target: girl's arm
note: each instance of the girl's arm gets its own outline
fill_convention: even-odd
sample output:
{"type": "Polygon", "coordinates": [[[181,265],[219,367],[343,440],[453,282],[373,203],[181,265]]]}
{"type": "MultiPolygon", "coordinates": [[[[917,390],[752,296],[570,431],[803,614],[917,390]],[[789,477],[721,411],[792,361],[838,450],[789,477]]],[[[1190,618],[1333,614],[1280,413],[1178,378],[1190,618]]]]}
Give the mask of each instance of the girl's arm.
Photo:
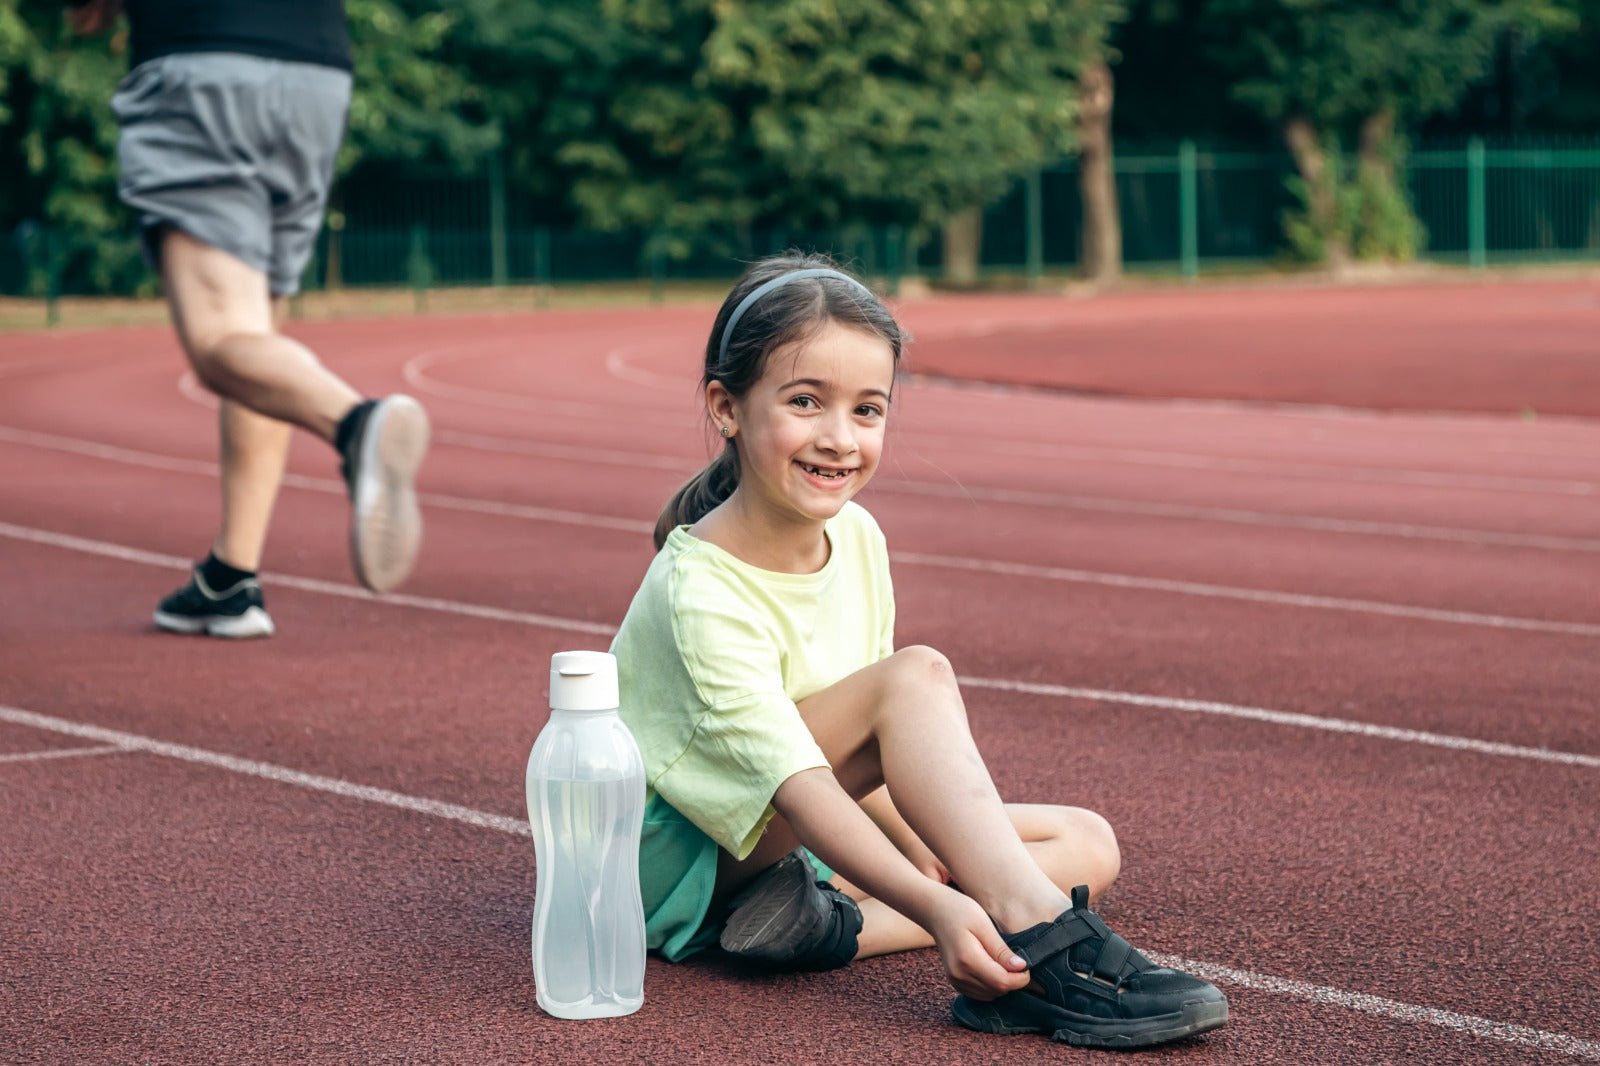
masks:
{"type": "Polygon", "coordinates": [[[934,937],[950,979],[957,991],[986,1000],[1027,986],[1026,964],[1008,948],[988,915],[974,900],[921,874],[891,842],[825,767],[795,773],[780,785],[773,798],[774,807],[785,818],[801,842],[834,869],[884,903],[919,924],[934,937]]]}

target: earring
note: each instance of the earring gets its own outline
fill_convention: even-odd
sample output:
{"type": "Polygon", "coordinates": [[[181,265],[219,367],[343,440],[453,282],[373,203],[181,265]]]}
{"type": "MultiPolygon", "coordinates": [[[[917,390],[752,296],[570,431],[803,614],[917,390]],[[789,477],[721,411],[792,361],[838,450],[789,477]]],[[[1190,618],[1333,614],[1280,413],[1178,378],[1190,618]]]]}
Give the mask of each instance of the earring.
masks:
{"type": "Polygon", "coordinates": [[[720,428],[721,435],[725,438],[731,438],[732,434],[732,431],[728,425],[722,425],[720,428]]]}

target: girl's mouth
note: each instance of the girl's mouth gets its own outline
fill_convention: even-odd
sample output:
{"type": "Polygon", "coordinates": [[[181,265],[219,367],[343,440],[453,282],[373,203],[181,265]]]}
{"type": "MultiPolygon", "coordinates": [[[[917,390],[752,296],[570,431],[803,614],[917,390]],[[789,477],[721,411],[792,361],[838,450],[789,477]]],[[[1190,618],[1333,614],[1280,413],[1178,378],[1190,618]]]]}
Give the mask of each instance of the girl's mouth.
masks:
{"type": "Polygon", "coordinates": [[[841,479],[849,475],[851,471],[847,469],[834,470],[826,469],[808,464],[798,463],[804,471],[814,476],[829,480],[841,479]]]}

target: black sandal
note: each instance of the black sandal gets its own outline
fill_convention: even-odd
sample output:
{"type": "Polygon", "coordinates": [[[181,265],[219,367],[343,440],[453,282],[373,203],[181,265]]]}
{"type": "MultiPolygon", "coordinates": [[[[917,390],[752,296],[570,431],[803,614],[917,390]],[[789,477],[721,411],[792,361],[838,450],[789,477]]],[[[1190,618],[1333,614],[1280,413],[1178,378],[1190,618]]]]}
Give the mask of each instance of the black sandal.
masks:
{"type": "Polygon", "coordinates": [[[1088,886],[1078,886],[1072,890],[1072,907],[1054,920],[1014,934],[1001,934],[1008,945],[1030,965],[1033,985],[986,1002],[959,995],[951,1008],[956,1022],[972,1030],[1001,1034],[1038,1033],[1075,1046],[1110,1048],[1144,1047],[1192,1036],[1224,1025],[1228,1017],[1227,1000],[1213,984],[1181,971],[1158,966],[1114,932],[1088,907],[1088,886]]]}

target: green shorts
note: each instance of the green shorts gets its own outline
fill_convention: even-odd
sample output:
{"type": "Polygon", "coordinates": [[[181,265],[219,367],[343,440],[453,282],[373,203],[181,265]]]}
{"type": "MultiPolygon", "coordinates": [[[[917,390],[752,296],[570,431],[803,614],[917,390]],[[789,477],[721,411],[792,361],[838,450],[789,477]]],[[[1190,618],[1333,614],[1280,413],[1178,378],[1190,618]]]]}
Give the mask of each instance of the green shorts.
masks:
{"type": "MultiPolygon", "coordinates": [[[[726,915],[711,912],[721,847],[679,811],[653,792],[644,813],[640,850],[641,893],[646,923],[647,946],[669,961],[678,962],[717,943],[726,915]]],[[[807,851],[821,881],[831,879],[834,872],[807,851]]]]}

